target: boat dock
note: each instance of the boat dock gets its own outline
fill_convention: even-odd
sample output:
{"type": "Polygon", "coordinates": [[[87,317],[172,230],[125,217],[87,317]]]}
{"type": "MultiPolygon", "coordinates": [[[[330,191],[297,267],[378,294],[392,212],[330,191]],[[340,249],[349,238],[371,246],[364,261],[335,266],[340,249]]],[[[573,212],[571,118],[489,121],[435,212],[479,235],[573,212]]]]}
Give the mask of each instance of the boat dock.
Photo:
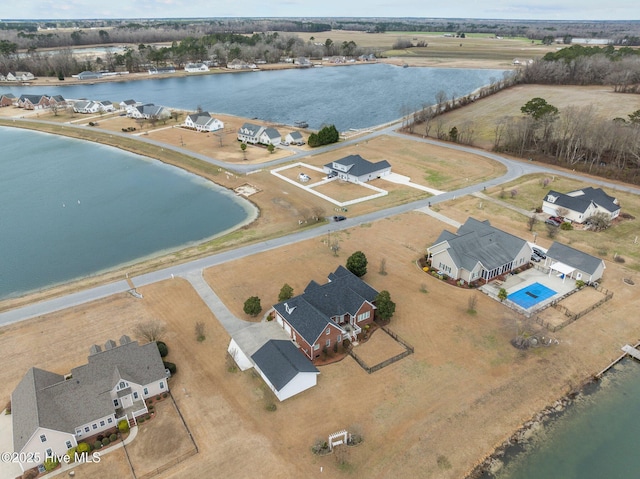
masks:
{"type": "Polygon", "coordinates": [[[629,345],[624,345],[621,349],[627,354],[638,360],[640,360],[640,351],[637,349],[629,345]]]}

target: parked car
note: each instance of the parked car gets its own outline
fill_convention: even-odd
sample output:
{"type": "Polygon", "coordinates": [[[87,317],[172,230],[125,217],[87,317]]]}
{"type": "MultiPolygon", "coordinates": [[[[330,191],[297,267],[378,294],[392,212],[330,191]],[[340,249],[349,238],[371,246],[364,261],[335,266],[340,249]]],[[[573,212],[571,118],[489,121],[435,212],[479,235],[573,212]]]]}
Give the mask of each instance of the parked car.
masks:
{"type": "Polygon", "coordinates": [[[562,222],[556,220],[555,218],[551,217],[545,220],[546,225],[547,224],[549,224],[558,227],[556,226],[560,226],[562,222]]]}
{"type": "Polygon", "coordinates": [[[533,247],[532,250],[534,254],[535,255],[542,259],[546,259],[546,254],[541,250],[539,248],[533,247]]]}
{"type": "Polygon", "coordinates": [[[289,142],[285,141],[281,141],[281,145],[285,146],[289,146],[289,142]]]}
{"type": "Polygon", "coordinates": [[[534,254],[532,254],[531,257],[531,261],[536,262],[540,262],[541,260],[541,259],[538,255],[534,254]]]}
{"type": "Polygon", "coordinates": [[[341,215],[336,215],[338,216],[333,216],[333,220],[337,222],[346,220],[347,219],[346,217],[341,215]]]}
{"type": "Polygon", "coordinates": [[[300,173],[298,177],[301,182],[306,182],[310,180],[310,178],[307,174],[303,173],[300,173]]]}
{"type": "Polygon", "coordinates": [[[561,224],[566,220],[563,217],[559,216],[553,216],[549,218],[553,220],[555,220],[561,224]]]}
{"type": "Polygon", "coordinates": [[[337,172],[333,171],[331,171],[327,176],[327,178],[332,178],[337,176],[337,172]]]}

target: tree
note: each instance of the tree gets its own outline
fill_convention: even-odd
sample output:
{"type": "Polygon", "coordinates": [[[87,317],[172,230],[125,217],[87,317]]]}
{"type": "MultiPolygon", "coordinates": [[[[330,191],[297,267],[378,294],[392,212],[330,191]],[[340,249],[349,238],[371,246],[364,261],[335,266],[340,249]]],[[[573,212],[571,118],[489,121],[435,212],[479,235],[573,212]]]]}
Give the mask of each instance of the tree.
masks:
{"type": "Polygon", "coordinates": [[[558,109],[554,106],[550,104],[544,99],[539,97],[535,97],[527,102],[525,105],[521,107],[521,112],[537,120],[541,119],[545,116],[554,116],[558,114],[558,109]]]}
{"type": "Polygon", "coordinates": [[[205,323],[200,321],[195,323],[195,333],[197,341],[200,342],[204,341],[206,339],[205,332],[205,323]]]}
{"type": "Polygon", "coordinates": [[[254,317],[258,315],[262,310],[261,304],[260,302],[260,298],[256,296],[251,296],[245,301],[243,310],[247,314],[254,317]]]}
{"type": "Polygon", "coordinates": [[[167,356],[168,354],[168,348],[166,344],[162,341],[156,341],[156,344],[161,357],[163,358],[167,356]]]}
{"type": "Polygon", "coordinates": [[[458,130],[456,126],[455,126],[451,128],[449,132],[449,140],[452,142],[458,142],[458,130]]]}
{"type": "Polygon", "coordinates": [[[376,316],[382,320],[387,321],[391,319],[395,312],[396,304],[390,299],[390,293],[386,290],[382,290],[376,297],[374,301],[376,306],[376,316]]]}
{"type": "Polygon", "coordinates": [[[271,154],[274,152],[275,148],[273,144],[269,144],[267,147],[268,152],[271,154]]]}
{"type": "Polygon", "coordinates": [[[242,142],[240,146],[241,150],[242,150],[245,161],[246,159],[246,154],[247,144],[243,142],[242,142]]]}
{"type": "Polygon", "coordinates": [[[505,288],[500,288],[498,295],[498,297],[500,300],[502,302],[507,299],[508,295],[508,294],[505,288]]]}
{"type": "Polygon", "coordinates": [[[144,339],[149,342],[155,342],[160,340],[166,331],[166,328],[160,322],[156,321],[146,321],[148,322],[141,323],[135,326],[134,331],[136,335],[140,338],[144,339]]]}
{"type": "Polygon", "coordinates": [[[530,232],[532,232],[534,227],[538,221],[535,214],[531,216],[530,216],[527,221],[527,224],[530,232]]]}
{"type": "Polygon", "coordinates": [[[360,251],[356,251],[348,258],[346,264],[346,268],[356,276],[361,277],[365,275],[367,271],[367,259],[364,253],[360,251]]]}
{"type": "Polygon", "coordinates": [[[611,224],[610,216],[603,212],[599,212],[586,219],[585,223],[590,224],[591,228],[596,231],[601,231],[607,229],[611,224]]]}
{"type": "Polygon", "coordinates": [[[628,115],[630,123],[631,123],[634,125],[640,125],[640,109],[628,115]]]}
{"type": "Polygon", "coordinates": [[[279,293],[278,300],[280,302],[285,301],[293,297],[293,288],[289,285],[286,282],[282,287],[279,293]]]}

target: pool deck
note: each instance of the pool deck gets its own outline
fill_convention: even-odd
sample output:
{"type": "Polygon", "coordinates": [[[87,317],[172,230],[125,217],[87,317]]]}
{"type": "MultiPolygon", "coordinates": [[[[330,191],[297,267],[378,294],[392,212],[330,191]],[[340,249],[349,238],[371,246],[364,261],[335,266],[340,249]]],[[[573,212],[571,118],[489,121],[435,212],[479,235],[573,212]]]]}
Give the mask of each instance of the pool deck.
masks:
{"type": "Polygon", "coordinates": [[[528,286],[537,282],[556,292],[553,296],[536,304],[526,310],[513,302],[506,300],[513,308],[526,314],[530,314],[545,307],[553,301],[575,289],[575,280],[567,277],[565,281],[553,273],[550,275],[534,268],[532,268],[516,275],[509,275],[505,281],[493,281],[479,288],[492,297],[497,297],[498,292],[502,287],[506,290],[508,295],[520,290],[528,286]]]}

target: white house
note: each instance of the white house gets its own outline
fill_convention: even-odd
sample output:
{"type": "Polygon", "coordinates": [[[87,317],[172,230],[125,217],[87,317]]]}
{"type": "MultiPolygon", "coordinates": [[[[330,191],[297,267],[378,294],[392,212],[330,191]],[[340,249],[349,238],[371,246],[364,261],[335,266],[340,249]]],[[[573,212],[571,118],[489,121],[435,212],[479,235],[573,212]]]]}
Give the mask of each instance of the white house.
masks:
{"type": "Polygon", "coordinates": [[[604,272],[606,266],[603,260],[566,245],[556,242],[555,241],[546,253],[545,265],[550,269],[549,274],[556,274],[561,275],[563,279],[569,278],[583,281],[588,284],[596,282],[600,280],[604,272]]]}
{"type": "Polygon", "coordinates": [[[561,193],[551,190],[545,195],[542,208],[545,213],[555,216],[563,216],[564,218],[577,223],[584,223],[587,219],[596,214],[601,213],[605,214],[611,220],[615,219],[620,213],[620,206],[618,200],[614,197],[607,195],[602,189],[598,188],[587,187],[579,190],[572,191],[568,193],[561,193]]]}
{"type": "Polygon", "coordinates": [[[245,143],[252,144],[256,144],[260,142],[261,136],[266,127],[259,126],[248,122],[244,123],[237,133],[237,140],[245,143]]]}
{"type": "MultiPolygon", "coordinates": [[[[166,371],[156,343],[152,342],[141,346],[126,336],[121,336],[119,345],[111,339],[105,343],[105,350],[96,345],[91,347],[87,364],[72,369],[71,374],[66,376],[31,367],[11,395],[14,452],[18,453],[18,458],[39,457],[41,462],[53,454],[61,456],[80,442],[94,438],[97,434],[114,432],[118,422],[123,419],[135,423],[137,417],[148,412],[145,399],[169,391],[166,371]]],[[[23,471],[39,465],[29,461],[19,463],[23,471]]]]}
{"type": "Polygon", "coordinates": [[[263,130],[259,137],[259,143],[270,145],[270,144],[276,146],[280,144],[282,140],[281,136],[277,129],[272,127],[268,127],[263,130]]]}
{"type": "Polygon", "coordinates": [[[186,128],[194,129],[200,131],[210,132],[220,130],[224,128],[224,124],[221,120],[211,117],[210,113],[206,112],[199,112],[188,115],[185,119],[183,126],[186,128]]]}
{"type": "Polygon", "coordinates": [[[279,400],[283,401],[316,385],[319,371],[298,349],[290,340],[269,340],[251,356],[254,367],[279,400]]]}
{"type": "Polygon", "coordinates": [[[187,63],[185,66],[185,71],[188,72],[205,72],[209,71],[209,67],[203,63],[187,63]]]}
{"type": "Polygon", "coordinates": [[[285,138],[285,141],[289,143],[290,144],[302,144],[304,141],[303,135],[299,132],[298,131],[295,131],[288,133],[285,138]]]}
{"type": "Polygon", "coordinates": [[[385,160],[375,163],[370,162],[359,155],[351,155],[324,165],[323,170],[329,176],[336,176],[340,179],[354,183],[365,182],[387,175],[391,173],[391,165],[385,160]]]}
{"type": "Polygon", "coordinates": [[[141,119],[166,119],[171,117],[171,112],[167,109],[163,107],[152,104],[146,104],[144,105],[139,105],[131,106],[127,108],[127,116],[132,118],[141,119]]]}

